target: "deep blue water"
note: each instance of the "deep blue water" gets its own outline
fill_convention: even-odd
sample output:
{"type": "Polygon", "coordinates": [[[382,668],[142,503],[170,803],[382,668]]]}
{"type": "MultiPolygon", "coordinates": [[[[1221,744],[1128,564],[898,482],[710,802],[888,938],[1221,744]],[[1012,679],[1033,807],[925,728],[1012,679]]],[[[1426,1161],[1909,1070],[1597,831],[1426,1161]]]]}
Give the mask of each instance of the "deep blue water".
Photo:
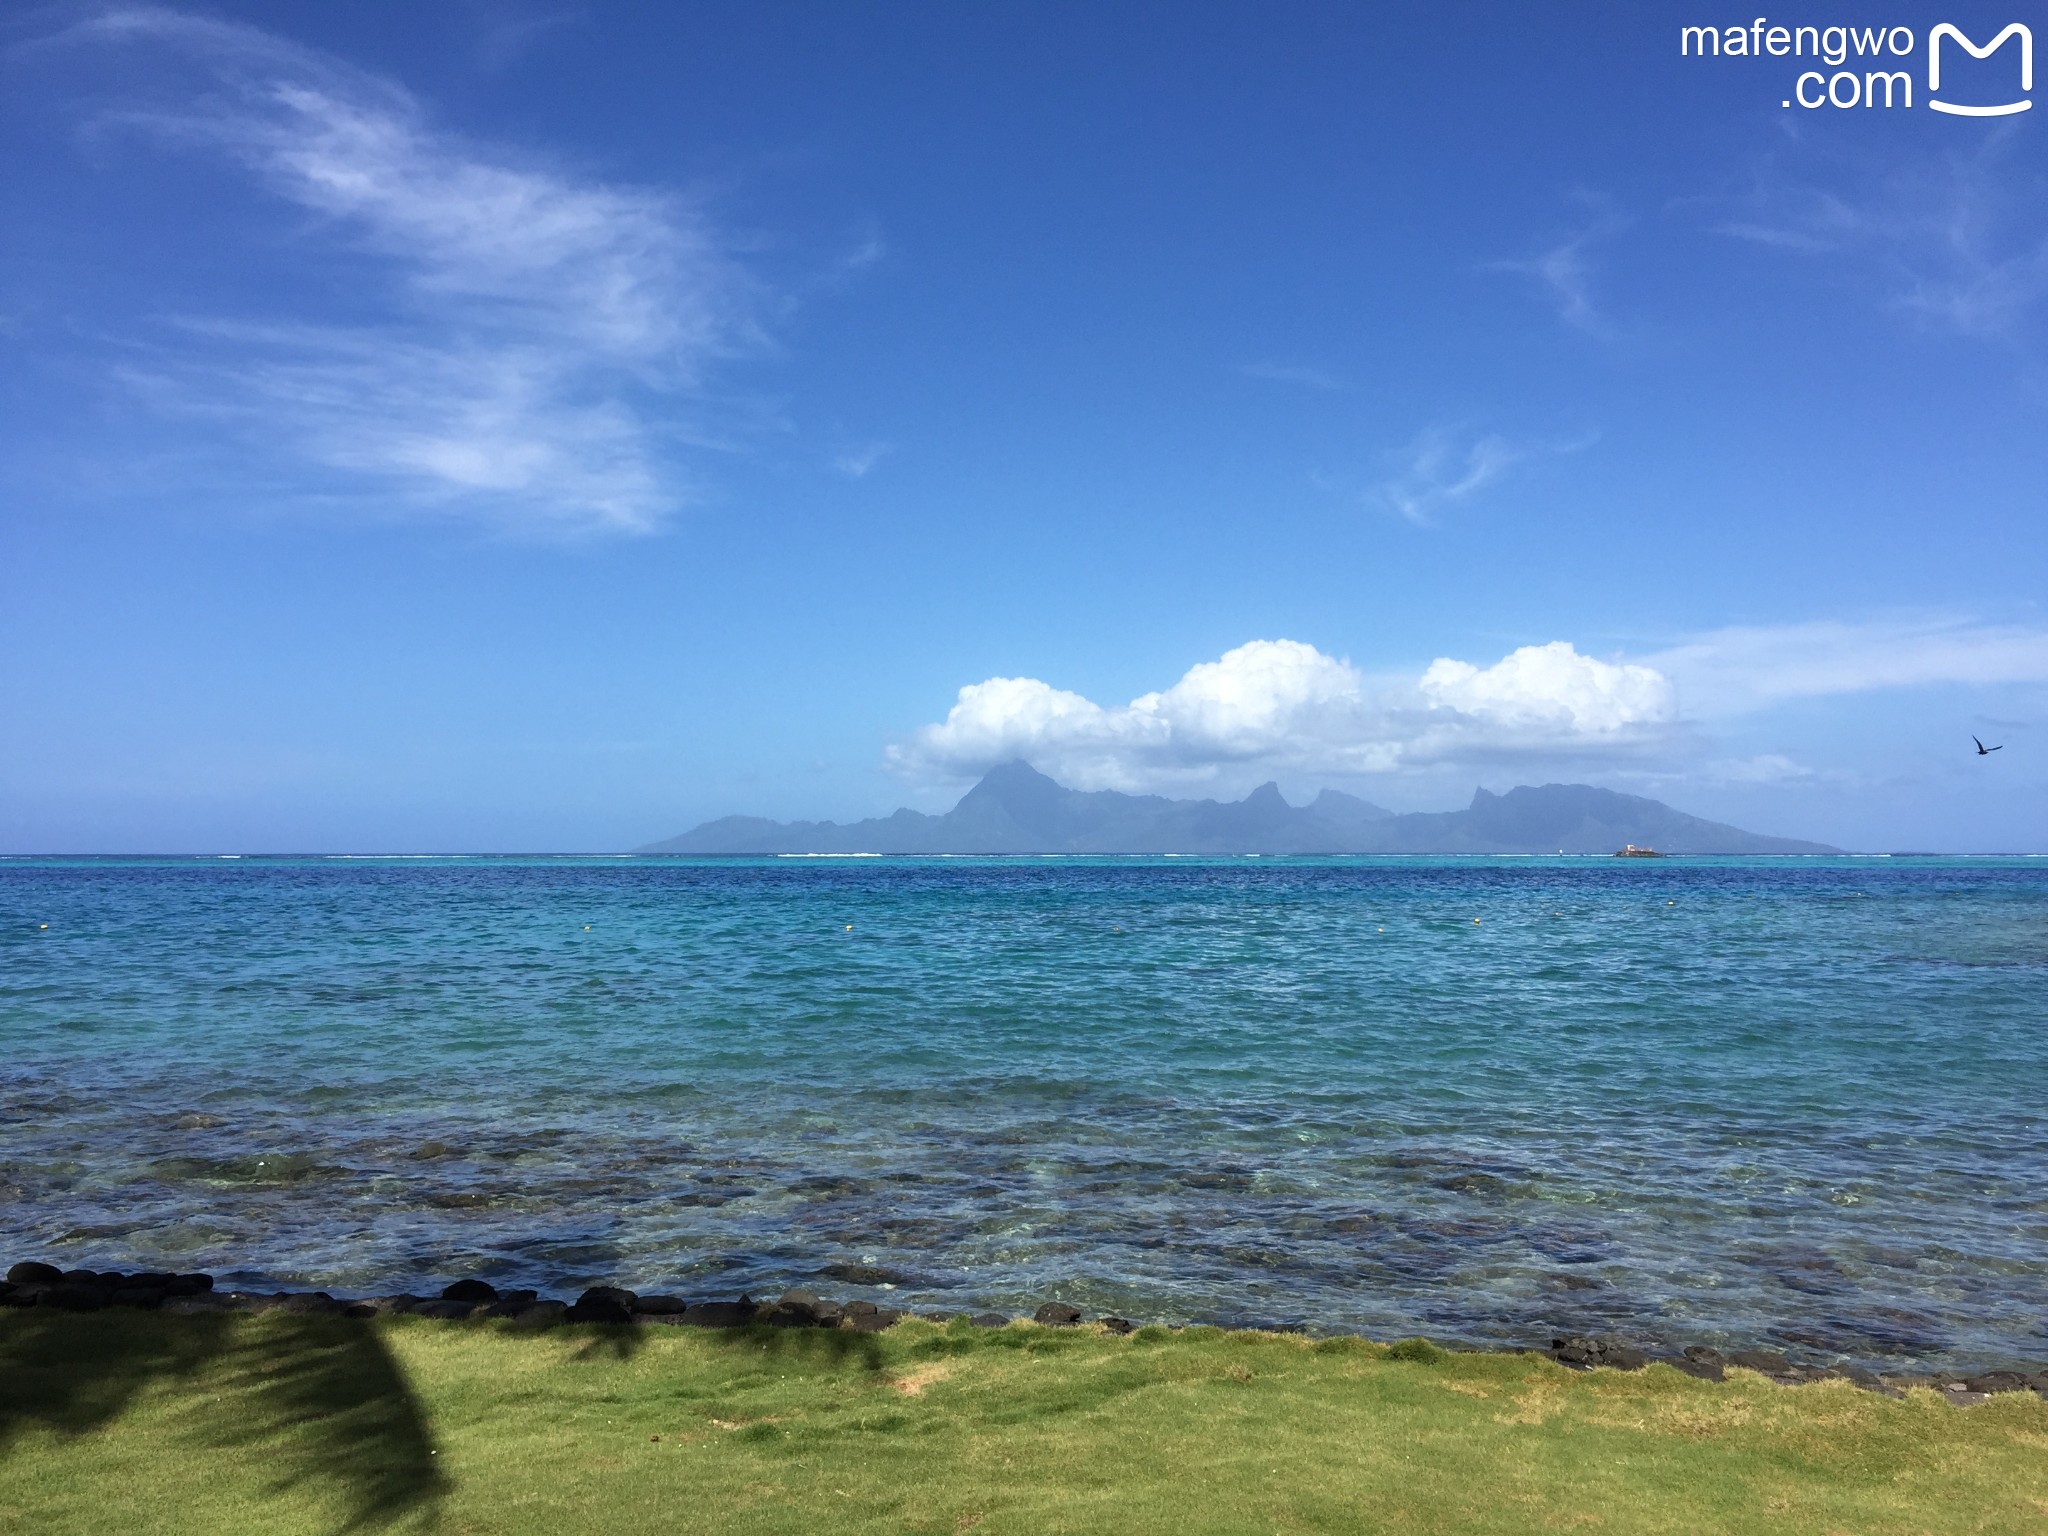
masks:
{"type": "Polygon", "coordinates": [[[1275,1322],[1469,1342],[1543,1343],[1554,1330],[1607,1329],[1657,1342],[1772,1343],[1879,1364],[2048,1361],[2048,860],[269,860],[0,860],[0,1252],[98,1268],[208,1268],[234,1283],[421,1290],[469,1272],[560,1293],[600,1279],[705,1298],[805,1284],[905,1305],[1024,1309],[1051,1295],[1141,1319],[1275,1322]],[[888,1290],[846,1281],[846,1264],[888,1271],[888,1290]]]}

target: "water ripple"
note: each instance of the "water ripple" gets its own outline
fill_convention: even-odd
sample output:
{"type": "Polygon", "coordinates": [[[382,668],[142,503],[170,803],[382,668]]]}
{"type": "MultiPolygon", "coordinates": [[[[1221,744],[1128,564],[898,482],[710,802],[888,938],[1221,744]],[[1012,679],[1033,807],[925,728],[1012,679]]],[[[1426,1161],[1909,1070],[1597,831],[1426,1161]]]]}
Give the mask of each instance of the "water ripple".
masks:
{"type": "Polygon", "coordinates": [[[6,861],[0,882],[0,1230],[8,1249],[95,1267],[212,1267],[236,1282],[417,1289],[469,1271],[558,1291],[603,1278],[663,1291],[760,1292],[798,1281],[933,1306],[1023,1307],[1054,1291],[1085,1305],[1167,1320],[1252,1320],[1512,1344],[1585,1328],[1728,1345],[1770,1340],[1886,1365],[1909,1357],[1961,1366],[2047,1358],[2048,872],[2018,862],[1458,860],[1064,861],[246,861],[6,861]]]}

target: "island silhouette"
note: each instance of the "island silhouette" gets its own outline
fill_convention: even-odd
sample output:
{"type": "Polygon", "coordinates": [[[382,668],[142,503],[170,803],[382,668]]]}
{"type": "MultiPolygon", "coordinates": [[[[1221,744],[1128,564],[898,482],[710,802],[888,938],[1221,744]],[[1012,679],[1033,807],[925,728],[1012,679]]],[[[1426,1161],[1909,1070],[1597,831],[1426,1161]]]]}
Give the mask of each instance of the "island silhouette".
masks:
{"type": "Polygon", "coordinates": [[[1308,805],[1291,805],[1271,781],[1239,801],[1192,800],[1066,788],[1021,760],[995,766],[947,812],[935,815],[902,808],[888,816],[845,824],[727,816],[633,851],[645,854],[1065,854],[1176,853],[1610,854],[1631,844],[1673,854],[1756,855],[1827,855],[1843,851],[1820,843],[1758,834],[1684,813],[1658,801],[1582,784],[1519,786],[1499,795],[1478,788],[1466,809],[1445,812],[1397,814],[1351,794],[1325,788],[1308,805]]]}

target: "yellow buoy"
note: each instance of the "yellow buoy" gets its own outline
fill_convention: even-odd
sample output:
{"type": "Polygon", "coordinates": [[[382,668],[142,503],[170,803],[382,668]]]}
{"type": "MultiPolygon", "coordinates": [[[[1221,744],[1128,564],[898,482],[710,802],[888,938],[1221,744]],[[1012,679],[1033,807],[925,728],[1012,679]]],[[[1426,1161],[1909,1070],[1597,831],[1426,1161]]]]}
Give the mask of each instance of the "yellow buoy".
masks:
{"type": "Polygon", "coordinates": [[[845,931],[852,931],[853,925],[847,924],[845,927],[845,931]]]}
{"type": "Polygon", "coordinates": [[[1475,917],[1472,922],[1476,925],[1478,925],[1481,923],[1481,919],[1475,917]]]}
{"type": "Polygon", "coordinates": [[[39,928],[43,930],[47,930],[48,926],[47,922],[39,925],[39,928]]]}

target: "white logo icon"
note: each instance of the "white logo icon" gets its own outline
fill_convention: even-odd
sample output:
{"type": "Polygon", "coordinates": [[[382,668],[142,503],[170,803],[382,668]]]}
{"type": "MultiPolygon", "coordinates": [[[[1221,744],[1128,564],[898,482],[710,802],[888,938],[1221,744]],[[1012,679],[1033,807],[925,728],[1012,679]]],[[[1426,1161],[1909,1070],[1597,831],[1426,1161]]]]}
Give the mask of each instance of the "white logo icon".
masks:
{"type": "Polygon", "coordinates": [[[2009,115],[2031,109],[2030,99],[1989,106],[1958,105],[1934,99],[1933,94],[1940,89],[1942,39],[1954,39],[1970,56],[1981,60],[1989,57],[2017,34],[2020,41],[2021,90],[2031,93],[2033,74],[2032,36],[2029,27],[2019,23],[2008,24],[1989,44],[1979,47],[1957,27],[1949,23],[1940,23],[1929,32],[1928,85],[1930,96],[1926,103],[1929,108],[1949,114],[1982,117],[2009,115]]]}

